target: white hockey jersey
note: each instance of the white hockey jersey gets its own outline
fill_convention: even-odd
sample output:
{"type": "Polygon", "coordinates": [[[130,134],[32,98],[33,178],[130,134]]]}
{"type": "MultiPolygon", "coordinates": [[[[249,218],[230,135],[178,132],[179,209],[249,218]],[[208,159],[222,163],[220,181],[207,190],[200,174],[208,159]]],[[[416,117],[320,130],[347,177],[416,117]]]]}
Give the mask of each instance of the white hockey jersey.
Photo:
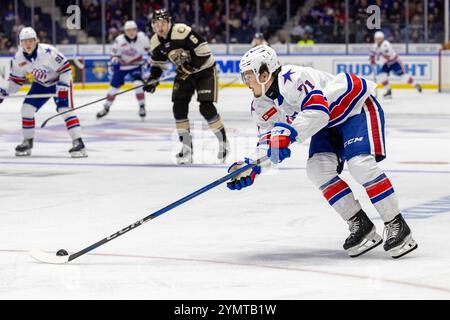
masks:
{"type": "Polygon", "coordinates": [[[385,40],[379,45],[375,43],[374,44],[370,52],[371,58],[378,60],[380,56],[384,59],[384,63],[388,63],[390,64],[398,61],[399,56],[398,55],[393,48],[392,44],[389,41],[385,40]]]}
{"type": "Polygon", "coordinates": [[[138,32],[135,40],[128,41],[124,34],[118,36],[115,40],[111,50],[111,58],[115,57],[119,58],[121,64],[120,69],[125,71],[130,70],[134,68],[139,65],[143,64],[143,57],[148,54],[150,47],[150,42],[148,37],[142,32],[138,32]]]}
{"type": "Polygon", "coordinates": [[[270,132],[276,122],[283,122],[289,124],[295,128],[298,134],[297,140],[300,144],[325,127],[333,127],[343,123],[349,118],[360,113],[365,101],[375,89],[376,84],[370,81],[348,73],[341,73],[335,76],[328,73],[316,70],[310,67],[302,67],[294,65],[284,65],[277,77],[277,86],[272,85],[263,96],[253,100],[251,107],[252,116],[258,127],[260,138],[258,144],[258,149],[265,150],[270,138],[270,132]]]}
{"type": "Polygon", "coordinates": [[[70,85],[72,80],[72,72],[70,64],[61,52],[51,45],[38,43],[37,46],[37,50],[28,59],[25,55],[22,48],[20,46],[12,62],[12,66],[8,82],[8,94],[15,94],[25,82],[27,74],[31,74],[35,82],[47,87],[51,86],[58,82],[70,85]]]}

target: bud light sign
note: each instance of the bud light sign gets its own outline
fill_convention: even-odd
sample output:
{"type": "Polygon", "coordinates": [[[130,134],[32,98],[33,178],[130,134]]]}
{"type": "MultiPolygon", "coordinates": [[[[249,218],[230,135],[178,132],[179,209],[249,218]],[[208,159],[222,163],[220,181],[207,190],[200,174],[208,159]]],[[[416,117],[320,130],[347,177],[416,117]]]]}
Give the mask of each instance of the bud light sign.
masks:
{"type": "MultiPolygon", "coordinates": [[[[373,67],[368,60],[359,61],[357,60],[337,59],[333,61],[333,69],[332,73],[336,74],[344,72],[353,73],[359,76],[369,78],[373,78],[373,67]]],[[[414,77],[415,80],[423,81],[426,80],[432,80],[432,61],[429,59],[409,59],[404,62],[400,62],[405,72],[414,77]]],[[[379,62],[376,66],[377,75],[379,74],[384,64],[379,62]]],[[[393,73],[389,75],[395,78],[400,78],[393,73]]]]}

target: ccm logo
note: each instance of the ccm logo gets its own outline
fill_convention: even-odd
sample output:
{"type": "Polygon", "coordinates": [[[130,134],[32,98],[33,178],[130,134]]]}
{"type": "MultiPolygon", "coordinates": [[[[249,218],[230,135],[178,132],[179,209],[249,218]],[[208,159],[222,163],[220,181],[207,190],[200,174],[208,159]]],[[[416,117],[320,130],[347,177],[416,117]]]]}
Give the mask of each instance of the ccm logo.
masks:
{"type": "Polygon", "coordinates": [[[110,240],[115,238],[120,235],[129,231],[145,223],[146,221],[143,219],[123,229],[112,235],[107,238],[107,240],[110,240]]]}
{"type": "Polygon", "coordinates": [[[350,139],[344,143],[344,148],[353,143],[357,142],[361,142],[363,139],[363,137],[357,137],[359,138],[354,138],[350,139]]]}

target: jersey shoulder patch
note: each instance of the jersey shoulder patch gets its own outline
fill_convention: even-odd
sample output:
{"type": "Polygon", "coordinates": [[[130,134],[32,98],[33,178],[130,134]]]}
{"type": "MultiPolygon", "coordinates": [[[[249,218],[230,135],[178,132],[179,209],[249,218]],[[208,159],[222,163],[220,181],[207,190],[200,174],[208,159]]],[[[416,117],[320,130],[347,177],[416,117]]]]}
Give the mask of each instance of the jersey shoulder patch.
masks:
{"type": "Polygon", "coordinates": [[[154,34],[151,39],[150,42],[150,46],[152,51],[153,50],[158,46],[160,45],[160,42],[157,35],[155,34],[154,34]]]}
{"type": "Polygon", "coordinates": [[[176,23],[178,24],[174,24],[173,29],[172,27],[171,39],[174,40],[182,40],[186,38],[192,30],[191,27],[181,23],[176,23]]]}

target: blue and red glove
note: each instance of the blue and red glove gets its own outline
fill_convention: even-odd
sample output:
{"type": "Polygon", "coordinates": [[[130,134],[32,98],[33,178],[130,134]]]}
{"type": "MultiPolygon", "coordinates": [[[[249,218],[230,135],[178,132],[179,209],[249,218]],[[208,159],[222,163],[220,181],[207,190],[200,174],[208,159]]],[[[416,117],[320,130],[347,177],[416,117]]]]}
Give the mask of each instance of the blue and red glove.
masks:
{"type": "MultiPolygon", "coordinates": [[[[258,165],[242,172],[233,178],[231,182],[227,183],[227,187],[231,190],[240,190],[249,186],[252,185],[257,175],[261,173],[261,167],[258,165]]],[[[246,160],[233,163],[228,169],[228,173],[231,173],[246,166],[254,161],[248,158],[244,158],[246,160]]]]}
{"type": "Polygon", "coordinates": [[[56,91],[55,104],[56,102],[58,108],[64,108],[69,107],[69,89],[70,89],[69,85],[61,82],[58,82],[56,86],[56,91]]]}
{"type": "Polygon", "coordinates": [[[0,87],[0,103],[2,103],[4,99],[2,99],[2,96],[4,96],[4,97],[9,95],[6,89],[0,87]]]}
{"type": "Polygon", "coordinates": [[[271,138],[269,144],[269,148],[267,152],[268,156],[272,162],[276,164],[281,162],[285,159],[291,157],[291,151],[289,148],[290,144],[296,141],[296,138],[298,134],[296,130],[291,126],[285,123],[275,123],[274,127],[271,131],[271,138]]]}

